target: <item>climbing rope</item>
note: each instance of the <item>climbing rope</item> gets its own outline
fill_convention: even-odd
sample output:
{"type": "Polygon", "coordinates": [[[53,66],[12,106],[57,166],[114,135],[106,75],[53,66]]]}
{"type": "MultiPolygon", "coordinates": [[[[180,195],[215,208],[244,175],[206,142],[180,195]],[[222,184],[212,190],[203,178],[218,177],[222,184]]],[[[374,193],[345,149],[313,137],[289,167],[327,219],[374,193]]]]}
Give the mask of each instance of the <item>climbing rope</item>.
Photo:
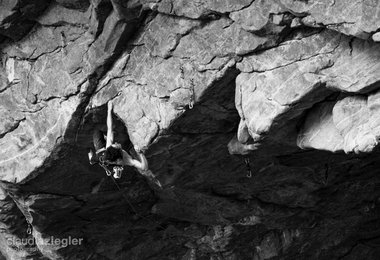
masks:
{"type": "Polygon", "coordinates": [[[116,181],[112,175],[111,177],[115,185],[121,194],[124,199],[131,208],[134,213],[138,216],[142,217],[144,217],[140,215],[132,204],[125,195],[116,181]]]}
{"type": "Polygon", "coordinates": [[[24,201],[23,209],[24,207],[24,212],[23,212],[26,219],[27,225],[28,225],[27,230],[27,234],[32,234],[32,227],[31,223],[33,218],[26,205],[24,201]]]}
{"type": "Polygon", "coordinates": [[[165,229],[160,223],[152,219],[150,219],[138,213],[138,211],[136,209],[128,199],[125,195],[123,191],[118,184],[115,179],[114,179],[112,175],[111,177],[115,185],[121,194],[123,198],[131,208],[134,213],[141,218],[142,218],[150,222],[154,222],[157,226],[163,229],[165,229]]]}
{"type": "Polygon", "coordinates": [[[251,178],[252,176],[252,172],[250,164],[250,160],[248,156],[245,156],[244,158],[244,162],[246,166],[247,172],[246,178],[247,176],[247,178],[251,178]]]}

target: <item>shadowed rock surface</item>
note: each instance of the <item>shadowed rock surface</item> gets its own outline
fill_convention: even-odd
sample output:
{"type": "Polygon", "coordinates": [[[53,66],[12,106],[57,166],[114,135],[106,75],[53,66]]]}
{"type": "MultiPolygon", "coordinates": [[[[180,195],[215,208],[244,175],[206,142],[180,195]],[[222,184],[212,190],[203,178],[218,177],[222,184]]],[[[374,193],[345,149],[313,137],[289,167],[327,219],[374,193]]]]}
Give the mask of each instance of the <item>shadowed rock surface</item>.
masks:
{"type": "Polygon", "coordinates": [[[380,135],[380,2],[365,0],[334,1],[258,0],[191,1],[177,0],[74,0],[30,1],[0,1],[0,110],[3,116],[0,125],[0,259],[180,259],[184,260],[207,259],[243,260],[248,259],[377,259],[380,254],[380,169],[378,142],[380,135]],[[126,167],[120,180],[115,183],[100,166],[88,164],[87,149],[92,146],[93,129],[105,129],[107,103],[110,99],[114,103],[115,139],[134,155],[133,145],[144,150],[151,170],[165,187],[160,190],[131,167],[126,167]],[[75,245],[45,243],[51,237],[63,239],[80,238],[82,243],[75,245]],[[257,149],[244,156],[238,145],[256,144],[257,149]],[[252,179],[245,163],[249,162],[252,179]],[[234,139],[235,146],[226,147],[234,139]],[[25,246],[23,240],[33,241],[25,246]],[[32,233],[27,232],[30,223],[32,233]]]}

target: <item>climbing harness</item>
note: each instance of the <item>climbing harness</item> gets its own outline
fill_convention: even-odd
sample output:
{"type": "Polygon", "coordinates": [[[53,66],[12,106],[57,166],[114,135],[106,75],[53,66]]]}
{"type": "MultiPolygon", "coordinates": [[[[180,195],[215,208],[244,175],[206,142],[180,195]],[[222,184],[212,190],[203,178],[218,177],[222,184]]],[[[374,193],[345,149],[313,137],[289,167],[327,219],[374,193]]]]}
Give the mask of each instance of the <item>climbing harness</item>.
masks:
{"type": "Polygon", "coordinates": [[[106,161],[103,158],[104,154],[101,154],[99,157],[99,163],[98,163],[105,171],[107,176],[111,176],[112,175],[112,171],[107,167],[112,167],[116,175],[119,179],[121,177],[121,173],[124,169],[123,165],[114,164],[110,164],[106,161]]]}
{"type": "Polygon", "coordinates": [[[251,178],[252,176],[252,172],[250,164],[250,160],[248,156],[245,156],[244,158],[244,162],[246,166],[247,172],[246,178],[247,176],[247,178],[251,178]]]}
{"type": "Polygon", "coordinates": [[[100,163],[99,164],[105,171],[107,176],[111,176],[112,174],[112,173],[104,164],[100,163]]]}

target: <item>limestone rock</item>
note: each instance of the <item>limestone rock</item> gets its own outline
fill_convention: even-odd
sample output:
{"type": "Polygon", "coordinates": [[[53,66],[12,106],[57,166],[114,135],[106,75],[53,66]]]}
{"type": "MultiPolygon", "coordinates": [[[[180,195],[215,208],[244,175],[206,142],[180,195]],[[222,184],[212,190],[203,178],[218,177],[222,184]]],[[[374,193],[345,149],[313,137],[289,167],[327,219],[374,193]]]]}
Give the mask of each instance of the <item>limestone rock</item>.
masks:
{"type": "Polygon", "coordinates": [[[380,41],[380,33],[376,33],[372,35],[372,37],[373,41],[378,42],[380,41]]]}
{"type": "Polygon", "coordinates": [[[364,96],[350,96],[328,105],[321,103],[320,108],[313,108],[309,113],[311,114],[306,117],[306,121],[299,135],[298,145],[302,148],[314,148],[334,151],[343,150],[347,153],[352,152],[358,153],[363,152],[372,152],[377,145],[380,136],[378,123],[376,119],[379,112],[377,106],[373,102],[379,94],[376,93],[368,97],[364,96]]]}
{"type": "Polygon", "coordinates": [[[0,122],[0,259],[261,259],[378,259],[379,211],[380,206],[378,144],[380,133],[379,101],[380,97],[380,48],[377,38],[379,28],[378,1],[358,1],[228,0],[218,1],[145,0],[58,0],[54,1],[0,1],[0,111],[3,116],[0,122]],[[89,165],[87,151],[93,147],[92,136],[94,130],[106,131],[107,105],[110,100],[114,105],[113,116],[115,139],[132,157],[136,157],[135,147],[144,151],[149,163],[149,168],[162,185],[162,190],[131,167],[125,165],[121,179],[112,180],[99,165],[89,165]],[[62,244],[70,238],[81,239],[81,244],[62,244]],[[33,241],[27,246],[19,243],[24,237],[33,241]],[[56,244],[44,243],[51,238],[58,239],[56,244]],[[29,222],[32,228],[31,234],[26,233],[29,222]]]}
{"type": "Polygon", "coordinates": [[[303,22],[307,25],[320,25],[325,26],[330,29],[336,30],[346,34],[355,36],[360,38],[367,39],[370,33],[378,30],[380,24],[378,18],[379,2],[375,1],[364,1],[352,0],[345,2],[325,1],[320,2],[318,1],[306,1],[280,0],[280,4],[285,8],[297,14],[306,14],[307,20],[303,19],[303,22]]]}
{"type": "Polygon", "coordinates": [[[90,1],[88,0],[56,0],[56,2],[66,8],[70,9],[74,9],[85,10],[89,7],[90,3],[90,1]]]}
{"type": "Polygon", "coordinates": [[[1,3],[0,16],[0,34],[10,38],[14,40],[18,40],[22,38],[33,27],[34,23],[34,18],[42,13],[47,6],[48,6],[49,2],[41,0],[35,1],[22,1],[16,0],[14,1],[4,1],[1,3]]]}
{"type": "Polygon", "coordinates": [[[301,24],[312,27],[324,27],[341,32],[345,34],[350,35],[364,39],[368,39],[371,33],[376,32],[380,26],[378,16],[378,11],[380,7],[378,1],[365,1],[351,0],[347,2],[323,1],[305,1],[281,0],[269,2],[264,0],[255,1],[248,7],[242,10],[238,10],[230,14],[231,18],[243,26],[246,30],[255,31],[261,30],[265,26],[271,23],[276,23],[274,14],[280,14],[289,13],[294,16],[292,28],[301,20],[301,24]]]}
{"type": "Polygon", "coordinates": [[[259,31],[261,30],[270,23],[270,14],[283,12],[283,8],[279,5],[263,0],[258,1],[254,1],[249,7],[233,12],[229,15],[231,19],[240,24],[245,30],[250,31],[259,31]]]}
{"type": "Polygon", "coordinates": [[[237,103],[241,111],[241,116],[245,121],[252,137],[269,135],[273,138],[278,140],[284,138],[270,132],[275,133],[290,120],[302,116],[303,111],[309,109],[312,105],[321,101],[334,91],[363,93],[373,90],[378,86],[379,76],[373,69],[378,70],[379,56],[370,54],[372,49],[376,49],[380,46],[358,40],[349,41],[347,37],[335,34],[330,31],[325,31],[318,34],[313,34],[304,38],[291,40],[278,47],[269,50],[257,55],[251,55],[238,64],[238,68],[244,72],[237,77],[237,86],[241,101],[237,103]]]}
{"type": "Polygon", "coordinates": [[[185,16],[191,18],[200,18],[208,15],[212,16],[213,13],[225,13],[241,9],[249,5],[252,2],[249,0],[241,0],[235,1],[231,0],[221,1],[210,1],[212,0],[190,2],[182,0],[181,1],[165,0],[160,2],[158,7],[158,11],[161,12],[178,16],[185,16]]]}

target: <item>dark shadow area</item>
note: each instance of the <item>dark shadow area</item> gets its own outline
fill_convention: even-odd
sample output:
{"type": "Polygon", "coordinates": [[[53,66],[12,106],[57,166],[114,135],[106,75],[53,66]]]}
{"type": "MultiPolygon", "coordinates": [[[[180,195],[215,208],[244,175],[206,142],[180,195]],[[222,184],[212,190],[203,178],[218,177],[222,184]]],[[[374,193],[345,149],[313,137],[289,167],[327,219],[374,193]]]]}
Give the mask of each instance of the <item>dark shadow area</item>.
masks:
{"type": "MultiPolygon", "coordinates": [[[[120,238],[127,236],[131,237],[124,243],[134,246],[140,243],[153,232],[160,228],[157,219],[149,213],[156,199],[145,178],[132,167],[125,167],[121,179],[115,180],[107,176],[104,170],[98,165],[90,165],[87,155],[88,148],[93,147],[92,137],[94,129],[106,130],[107,105],[89,110],[85,115],[75,138],[76,142],[72,144],[63,144],[53,162],[34,178],[19,187],[18,193],[29,202],[29,209],[32,213],[33,219],[33,227],[45,237],[75,237],[84,238],[84,246],[75,248],[77,259],[82,259],[98,251],[97,247],[106,248],[112,250],[114,244],[120,243],[120,238]]],[[[124,124],[113,114],[115,141],[120,143],[124,149],[134,151],[124,124]]],[[[59,251],[62,255],[72,255],[72,248],[64,248],[59,251]]]]}
{"type": "Polygon", "coordinates": [[[206,90],[201,99],[196,102],[193,109],[189,109],[179,118],[178,118],[162,137],[156,143],[152,144],[147,153],[151,169],[159,177],[163,184],[169,186],[174,185],[183,188],[197,187],[197,189],[208,185],[213,182],[223,182],[223,176],[232,175],[227,168],[217,176],[213,175],[220,170],[219,165],[222,161],[229,161],[231,157],[228,152],[227,147],[228,142],[236,132],[237,126],[240,119],[235,107],[235,81],[238,71],[231,69],[222,79],[206,90]]]}

